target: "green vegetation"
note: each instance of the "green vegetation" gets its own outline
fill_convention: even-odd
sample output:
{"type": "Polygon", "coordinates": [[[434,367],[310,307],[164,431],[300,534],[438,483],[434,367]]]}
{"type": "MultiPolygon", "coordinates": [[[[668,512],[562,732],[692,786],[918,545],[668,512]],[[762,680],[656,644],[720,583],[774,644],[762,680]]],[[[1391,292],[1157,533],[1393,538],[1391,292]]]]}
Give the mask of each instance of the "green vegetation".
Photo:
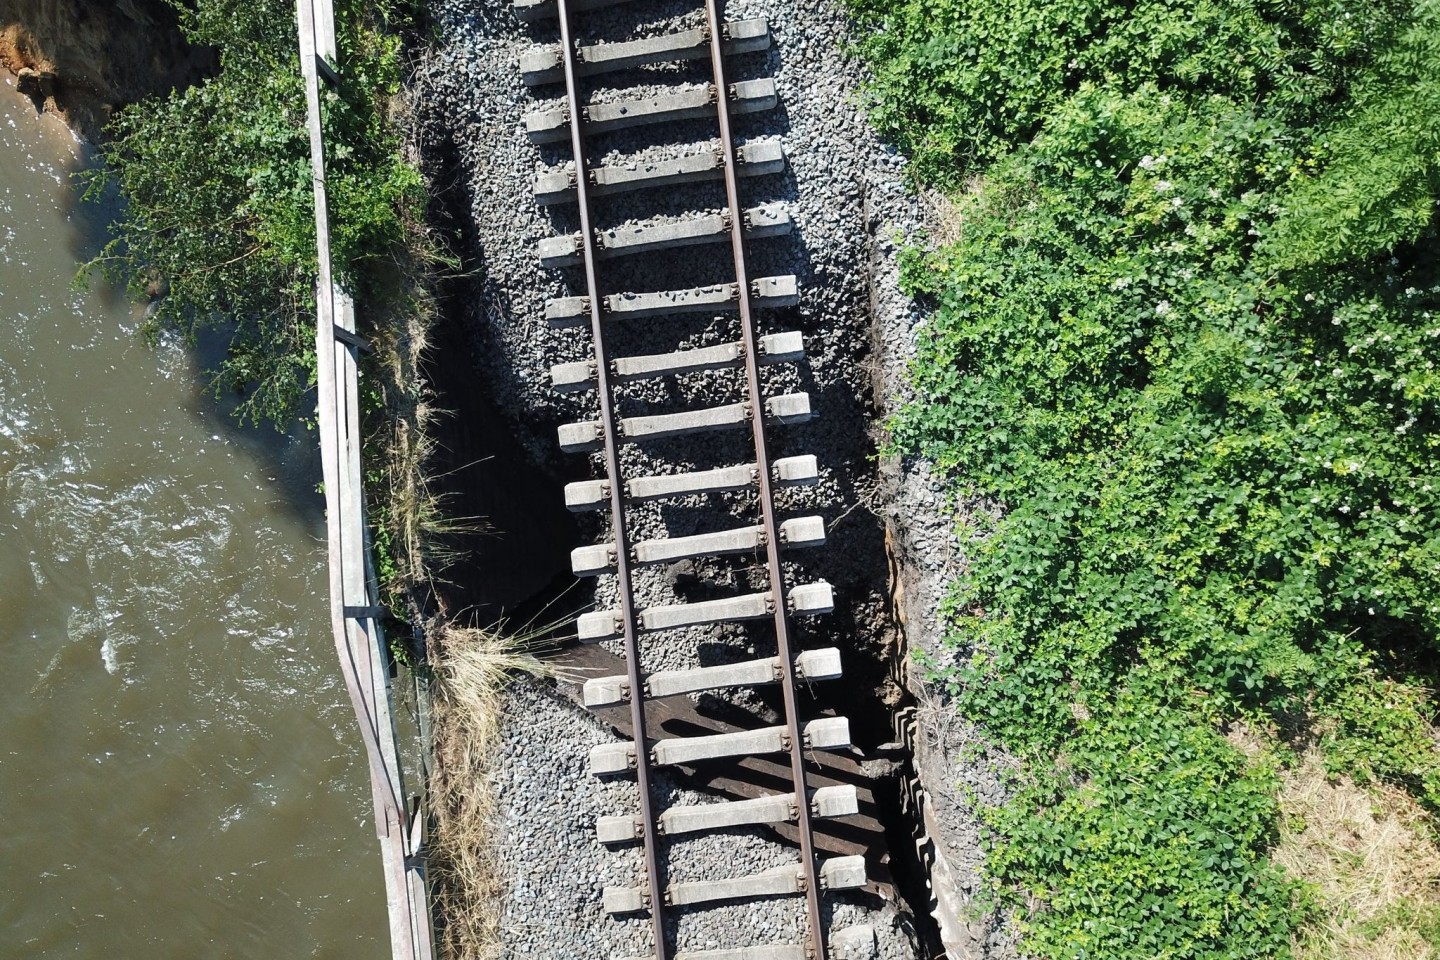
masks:
{"type": "MultiPolygon", "coordinates": [[[[190,338],[207,325],[233,328],[230,353],[216,373],[216,388],[248,391],[239,413],[253,422],[268,419],[284,426],[300,411],[300,400],[313,381],[316,255],[309,144],[293,2],[286,0],[176,0],[188,39],[219,49],[220,72],[193,87],[126,108],[112,121],[103,150],[105,163],[90,179],[92,196],[115,188],[126,203],[112,241],[92,266],[143,296],[157,297],[144,329],[151,338],[169,330],[190,338]]],[[[395,257],[408,241],[407,223],[425,203],[420,174],[403,160],[398,132],[387,119],[385,104],[401,87],[400,41],[385,25],[399,10],[391,0],[336,0],[341,87],[326,98],[327,182],[336,270],[362,303],[392,292],[395,257]]]]}
{"type": "MultiPolygon", "coordinates": [[[[267,420],[282,430],[311,411],[304,407],[315,378],[315,292],[317,261],[309,139],[294,7],[292,0],[174,0],[189,41],[219,50],[220,71],[191,88],[130,106],[111,122],[103,148],[104,164],[89,175],[88,197],[118,194],[124,205],[111,242],[86,270],[103,274],[152,302],[142,332],[151,339],[170,332],[191,341],[210,326],[229,332],[229,353],[212,373],[215,391],[242,394],[237,416],[256,425],[267,420]]],[[[337,278],[355,295],[361,330],[375,349],[362,360],[362,406],[367,422],[366,487],[377,569],[386,606],[402,616],[406,589],[427,579],[428,534],[440,525],[436,501],[425,486],[424,463],[433,446],[426,431],[434,415],[421,396],[418,368],[433,308],[427,291],[428,271],[438,257],[422,219],[426,200],[421,174],[405,157],[402,126],[394,104],[404,76],[400,29],[406,25],[407,0],[335,0],[339,85],[322,89],[332,256],[337,278]]]]}
{"type": "Polygon", "coordinates": [[[912,373],[917,397],[893,422],[895,448],[934,457],[963,493],[1003,505],[946,608],[960,665],[935,669],[965,711],[1032,763],[1010,803],[993,815],[989,869],[1001,892],[1015,895],[1028,948],[1042,958],[1285,957],[1312,897],[1269,860],[1278,835],[1277,772],[1297,743],[1315,742],[1332,771],[1402,786],[1432,812],[1440,811],[1440,751],[1433,731],[1440,623],[1440,376],[1434,368],[1440,321],[1436,201],[1440,194],[1440,3],[1252,0],[1180,5],[1153,0],[1002,4],[983,0],[851,0],[860,51],[874,67],[872,118],[913,156],[915,175],[954,194],[960,237],[952,246],[907,255],[905,282],[934,308],[912,373]],[[1223,734],[1237,720],[1273,734],[1272,745],[1247,758],[1223,734]]]}

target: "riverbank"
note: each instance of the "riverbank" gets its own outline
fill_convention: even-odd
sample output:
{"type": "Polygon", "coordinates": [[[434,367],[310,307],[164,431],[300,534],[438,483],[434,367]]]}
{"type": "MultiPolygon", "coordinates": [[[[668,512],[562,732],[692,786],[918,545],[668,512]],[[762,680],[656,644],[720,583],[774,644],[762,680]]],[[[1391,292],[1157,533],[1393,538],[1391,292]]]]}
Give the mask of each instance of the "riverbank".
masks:
{"type": "MultiPolygon", "coordinates": [[[[114,108],[92,78],[114,78],[107,54],[125,54],[142,41],[124,30],[152,27],[156,61],[175,52],[157,23],[127,6],[126,18],[52,36],[58,22],[75,11],[53,4],[30,4],[19,12],[31,20],[6,27],[27,59],[17,84],[45,69],[54,75],[49,95],[35,103],[97,140],[103,164],[84,171],[86,210],[114,219],[101,246],[87,248],[90,286],[147,304],[126,333],[153,346],[190,347],[208,362],[206,389],[239,424],[283,428],[313,419],[315,241],[311,216],[308,168],[288,161],[308,157],[309,143],[288,128],[300,80],[293,7],[283,4],[235,9],[219,2],[201,4],[183,14],[184,40],[218,55],[219,69],[192,85],[114,108]],[[115,30],[105,51],[88,64],[72,63],[103,41],[105,30],[115,30]],[[86,126],[109,118],[102,131],[86,126]]],[[[374,566],[391,623],[393,657],[413,663],[422,653],[420,624],[427,618],[433,525],[440,524],[426,488],[429,414],[418,364],[427,344],[430,245],[422,216],[406,219],[419,177],[405,161],[402,139],[404,111],[399,92],[399,41],[382,28],[383,10],[361,4],[340,27],[345,79],[324,114],[334,166],[326,180],[331,192],[336,274],[360,299],[360,333],[365,339],[361,421],[374,566]]],[[[317,471],[306,482],[311,491],[321,482],[317,471]]],[[[157,63],[152,86],[166,75],[157,63]]]]}
{"type": "Polygon", "coordinates": [[[126,105],[187,86],[217,70],[217,51],[189,44],[183,35],[175,8],[160,0],[132,0],[128,3],[96,4],[80,0],[0,0],[0,66],[16,76],[18,89],[41,111],[56,114],[88,141],[98,142],[109,119],[126,105]]]}

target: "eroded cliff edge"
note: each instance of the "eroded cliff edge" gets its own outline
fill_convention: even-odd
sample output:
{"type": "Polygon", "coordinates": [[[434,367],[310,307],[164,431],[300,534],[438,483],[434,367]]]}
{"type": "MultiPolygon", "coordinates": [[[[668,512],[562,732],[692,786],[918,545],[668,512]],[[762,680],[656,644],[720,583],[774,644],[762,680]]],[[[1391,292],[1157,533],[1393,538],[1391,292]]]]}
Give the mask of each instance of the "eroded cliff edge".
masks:
{"type": "Polygon", "coordinates": [[[0,0],[0,64],[17,77],[17,86],[43,111],[59,114],[85,139],[97,140],[109,118],[121,106],[194,82],[216,68],[217,56],[213,48],[190,46],[181,30],[176,9],[159,0],[0,0]]]}

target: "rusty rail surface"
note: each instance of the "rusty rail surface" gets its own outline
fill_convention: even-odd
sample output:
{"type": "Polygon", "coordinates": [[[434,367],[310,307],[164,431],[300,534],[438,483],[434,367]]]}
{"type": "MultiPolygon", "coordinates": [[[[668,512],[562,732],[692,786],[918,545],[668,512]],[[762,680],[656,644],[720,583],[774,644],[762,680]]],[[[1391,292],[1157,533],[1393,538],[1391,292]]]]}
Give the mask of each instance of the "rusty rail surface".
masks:
{"type": "Polygon", "coordinates": [[[737,156],[732,128],[723,47],[723,21],[720,14],[721,0],[705,0],[713,83],[721,94],[716,98],[717,116],[724,155],[724,180],[730,218],[730,235],[738,295],[744,357],[763,526],[766,540],[767,569],[771,590],[776,599],[774,618],[778,656],[784,666],[781,681],[784,709],[789,735],[792,780],[802,800],[797,806],[797,823],[805,878],[812,951],[819,960],[825,959],[826,949],[820,899],[821,891],[809,805],[803,801],[806,781],[804,739],[800,724],[793,667],[794,654],[785,602],[778,602],[785,594],[779,553],[782,540],[775,512],[770,461],[765,437],[764,406],[759,375],[758,346],[752,309],[737,169],[737,156]]]}
{"type": "Polygon", "coordinates": [[[631,541],[624,507],[624,488],[619,457],[617,421],[604,328],[604,303],[597,272],[596,232],[593,228],[589,178],[583,172],[589,167],[577,64],[578,48],[574,38],[570,0],[559,0],[558,11],[571,139],[577,171],[577,193],[585,277],[603,431],[607,473],[610,478],[610,502],[620,594],[623,638],[630,689],[631,721],[637,746],[636,763],[651,918],[657,960],[669,960],[664,909],[665,900],[658,857],[658,832],[651,787],[651,766],[646,736],[642,665],[637,632],[637,612],[630,570],[631,541]]]}

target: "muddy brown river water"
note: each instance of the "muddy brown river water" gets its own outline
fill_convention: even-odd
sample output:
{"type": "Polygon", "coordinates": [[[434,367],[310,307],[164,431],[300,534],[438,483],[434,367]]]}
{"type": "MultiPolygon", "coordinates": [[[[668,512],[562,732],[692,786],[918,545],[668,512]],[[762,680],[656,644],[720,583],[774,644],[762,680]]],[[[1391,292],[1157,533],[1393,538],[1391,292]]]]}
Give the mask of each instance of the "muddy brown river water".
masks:
{"type": "Polygon", "coordinates": [[[87,158],[59,121],[37,116],[10,81],[0,86],[0,687],[0,959],[380,958],[388,955],[383,886],[359,741],[328,634],[322,517],[315,493],[314,435],[238,430],[203,387],[192,351],[175,342],[148,349],[134,335],[139,313],[121,296],[71,287],[78,260],[95,251],[105,214],[77,206],[70,176],[87,158]]]}

